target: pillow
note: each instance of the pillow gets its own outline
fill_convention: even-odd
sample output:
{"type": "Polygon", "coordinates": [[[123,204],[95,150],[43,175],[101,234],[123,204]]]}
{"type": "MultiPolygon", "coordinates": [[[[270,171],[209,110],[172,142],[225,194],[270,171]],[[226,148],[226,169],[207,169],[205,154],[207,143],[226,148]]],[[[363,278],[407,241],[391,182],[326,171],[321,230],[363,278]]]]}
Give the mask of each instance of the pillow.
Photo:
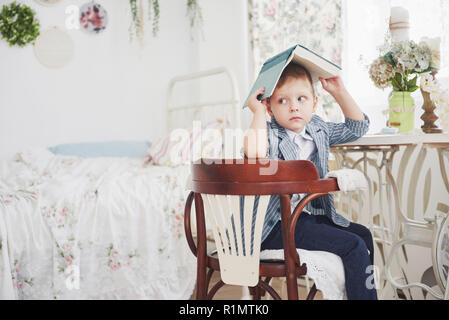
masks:
{"type": "Polygon", "coordinates": [[[188,164],[200,158],[221,158],[222,154],[222,142],[223,132],[225,125],[222,120],[218,120],[209,123],[202,127],[195,127],[190,131],[183,129],[173,129],[170,134],[156,142],[150,149],[149,152],[152,164],[157,165],[174,167],[188,164]]]}
{"type": "Polygon", "coordinates": [[[109,157],[123,157],[136,158],[145,157],[147,154],[148,148],[151,147],[151,142],[147,141],[107,141],[105,142],[79,143],[58,145],[48,148],[51,152],[58,155],[75,156],[86,158],[109,157]]]}

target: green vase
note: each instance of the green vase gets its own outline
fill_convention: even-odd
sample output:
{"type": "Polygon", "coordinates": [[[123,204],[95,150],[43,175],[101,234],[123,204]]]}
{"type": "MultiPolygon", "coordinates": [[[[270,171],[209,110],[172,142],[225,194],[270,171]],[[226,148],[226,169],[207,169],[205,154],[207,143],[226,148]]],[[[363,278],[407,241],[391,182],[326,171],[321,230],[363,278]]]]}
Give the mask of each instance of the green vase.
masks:
{"type": "Polygon", "coordinates": [[[399,91],[393,91],[389,99],[389,126],[398,128],[399,132],[407,132],[414,129],[414,114],[415,104],[414,100],[411,95],[411,92],[399,91]]]}

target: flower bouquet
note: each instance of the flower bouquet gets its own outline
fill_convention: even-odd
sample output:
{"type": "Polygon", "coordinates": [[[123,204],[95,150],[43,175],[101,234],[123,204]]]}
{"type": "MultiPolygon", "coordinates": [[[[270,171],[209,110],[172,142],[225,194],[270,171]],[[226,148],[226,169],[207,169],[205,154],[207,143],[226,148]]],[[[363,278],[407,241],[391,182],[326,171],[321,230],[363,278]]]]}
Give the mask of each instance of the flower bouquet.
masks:
{"type": "Polygon", "coordinates": [[[375,86],[381,89],[392,87],[393,91],[389,99],[389,126],[398,128],[400,132],[406,132],[412,130],[414,126],[414,113],[415,103],[410,94],[420,88],[418,84],[418,77],[422,74],[438,70],[439,58],[439,52],[432,49],[433,44],[429,41],[422,41],[418,44],[411,40],[391,43],[387,43],[380,49],[381,55],[370,66],[369,71],[369,75],[375,86]]]}

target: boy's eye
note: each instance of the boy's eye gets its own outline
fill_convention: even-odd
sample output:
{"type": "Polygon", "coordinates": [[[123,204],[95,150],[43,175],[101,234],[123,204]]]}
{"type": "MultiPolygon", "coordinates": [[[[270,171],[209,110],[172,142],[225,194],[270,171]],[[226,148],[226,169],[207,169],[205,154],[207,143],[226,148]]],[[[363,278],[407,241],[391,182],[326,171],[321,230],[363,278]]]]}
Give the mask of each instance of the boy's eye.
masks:
{"type": "Polygon", "coordinates": [[[298,101],[302,102],[305,101],[306,98],[303,96],[302,96],[298,98],[298,101]]]}
{"type": "Polygon", "coordinates": [[[287,100],[285,99],[280,99],[279,102],[281,104],[286,104],[287,102],[287,100]]]}

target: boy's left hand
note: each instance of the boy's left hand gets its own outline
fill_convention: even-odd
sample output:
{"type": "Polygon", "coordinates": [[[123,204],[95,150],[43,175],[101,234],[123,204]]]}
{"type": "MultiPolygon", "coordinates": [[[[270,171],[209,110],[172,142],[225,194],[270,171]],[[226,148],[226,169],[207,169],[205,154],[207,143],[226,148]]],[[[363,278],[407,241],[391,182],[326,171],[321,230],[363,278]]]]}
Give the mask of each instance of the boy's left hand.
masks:
{"type": "Polygon", "coordinates": [[[334,96],[340,93],[345,90],[345,86],[344,86],[343,82],[339,76],[334,77],[325,79],[321,77],[319,77],[319,79],[322,85],[323,89],[330,93],[333,97],[334,96]]]}

